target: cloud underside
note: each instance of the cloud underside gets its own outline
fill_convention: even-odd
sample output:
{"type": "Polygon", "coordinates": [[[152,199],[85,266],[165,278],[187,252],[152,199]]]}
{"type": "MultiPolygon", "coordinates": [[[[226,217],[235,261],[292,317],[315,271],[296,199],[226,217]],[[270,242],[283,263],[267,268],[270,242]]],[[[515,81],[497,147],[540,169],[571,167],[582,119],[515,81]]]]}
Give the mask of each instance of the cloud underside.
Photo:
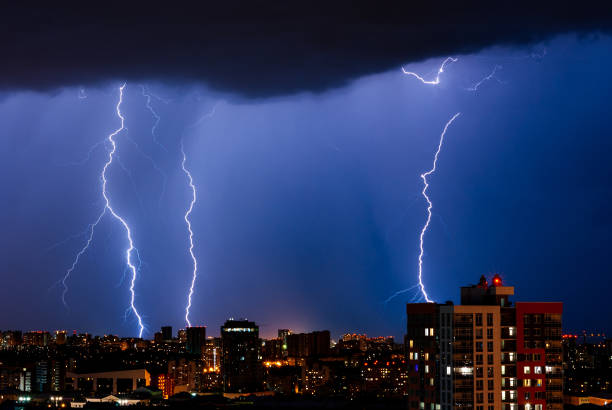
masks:
{"type": "Polygon", "coordinates": [[[414,2],[302,1],[252,1],[177,3],[171,8],[156,8],[150,4],[141,7],[134,2],[92,4],[84,1],[71,6],[54,2],[35,9],[16,5],[4,6],[0,13],[0,47],[3,61],[0,65],[0,88],[6,90],[24,89],[45,91],[65,86],[93,85],[116,80],[139,81],[200,82],[214,89],[250,98],[286,95],[305,91],[318,92],[343,85],[361,76],[381,72],[432,57],[470,53],[492,46],[525,45],[565,33],[609,33],[612,26],[612,7],[604,2],[455,2],[447,6],[442,2],[414,2]]]}

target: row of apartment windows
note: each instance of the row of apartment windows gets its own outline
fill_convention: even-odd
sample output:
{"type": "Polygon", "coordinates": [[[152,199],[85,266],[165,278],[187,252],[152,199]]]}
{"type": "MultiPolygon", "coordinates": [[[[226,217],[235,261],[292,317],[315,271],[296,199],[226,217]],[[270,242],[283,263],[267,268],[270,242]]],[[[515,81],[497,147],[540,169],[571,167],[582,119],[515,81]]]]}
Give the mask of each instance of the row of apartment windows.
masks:
{"type": "MultiPolygon", "coordinates": [[[[483,377],[484,372],[484,368],[482,367],[476,367],[476,377],[483,377]]],[[[487,377],[493,377],[494,375],[494,368],[492,367],[487,367],[487,377]]]]}
{"type": "MultiPolygon", "coordinates": [[[[483,403],[484,401],[484,393],[477,393],[476,395],[476,399],[477,403],[483,403]]],[[[487,402],[490,403],[494,403],[495,399],[494,398],[494,392],[489,392],[487,395],[487,402]]]]}
{"type": "Polygon", "coordinates": [[[534,399],[543,400],[546,398],[545,392],[541,391],[543,392],[535,392],[532,396],[531,392],[525,392],[524,395],[524,399],[527,401],[531,400],[533,396],[534,399]]]}
{"type": "MultiPolygon", "coordinates": [[[[419,360],[419,353],[417,352],[409,352],[409,360],[419,360]]],[[[429,359],[429,353],[425,353],[420,356],[426,361],[430,360],[429,359]]]]}
{"type": "MultiPolygon", "coordinates": [[[[533,369],[533,373],[536,374],[542,374],[542,367],[540,366],[534,366],[533,369]]],[[[531,367],[529,366],[524,366],[523,371],[524,374],[531,374],[531,367]]]]}
{"type": "MultiPolygon", "coordinates": [[[[484,380],[480,379],[479,379],[477,380],[476,381],[476,390],[483,390],[484,384],[484,380]]],[[[492,379],[488,379],[487,382],[487,390],[494,390],[494,380],[492,379]]]]}
{"type": "MultiPolygon", "coordinates": [[[[478,339],[482,339],[483,337],[483,328],[476,328],[475,331],[475,338],[478,339]]],[[[486,331],[487,337],[488,339],[492,339],[494,336],[494,329],[492,328],[487,328],[486,331]]]]}
{"type": "Polygon", "coordinates": [[[517,379],[515,378],[502,378],[502,388],[515,388],[517,385],[517,379]]]}
{"type": "Polygon", "coordinates": [[[518,361],[540,361],[541,359],[541,354],[524,354],[520,353],[522,354],[518,354],[518,361]]]}
{"type": "MultiPolygon", "coordinates": [[[[478,326],[482,326],[483,320],[483,315],[480,313],[476,313],[475,316],[475,325],[478,326]]],[[[494,321],[494,317],[493,313],[488,313],[486,314],[487,326],[493,326],[494,321]]]]}
{"type": "MultiPolygon", "coordinates": [[[[483,350],[484,342],[476,342],[476,351],[479,352],[483,352],[483,350]]],[[[491,352],[494,351],[493,342],[488,342],[486,343],[487,349],[487,351],[491,352]]]]}
{"type": "MultiPolygon", "coordinates": [[[[478,365],[482,365],[483,363],[483,355],[481,354],[477,354],[476,357],[476,364],[478,365]]],[[[494,364],[494,355],[492,354],[488,354],[487,357],[487,364],[490,365],[494,364]]]]}
{"type": "Polygon", "coordinates": [[[543,382],[543,379],[523,379],[522,382],[523,387],[541,387],[543,382]]]}
{"type": "Polygon", "coordinates": [[[555,314],[547,313],[545,314],[524,314],[523,319],[523,323],[526,325],[536,325],[544,323],[547,324],[561,324],[561,314],[555,314]]]}

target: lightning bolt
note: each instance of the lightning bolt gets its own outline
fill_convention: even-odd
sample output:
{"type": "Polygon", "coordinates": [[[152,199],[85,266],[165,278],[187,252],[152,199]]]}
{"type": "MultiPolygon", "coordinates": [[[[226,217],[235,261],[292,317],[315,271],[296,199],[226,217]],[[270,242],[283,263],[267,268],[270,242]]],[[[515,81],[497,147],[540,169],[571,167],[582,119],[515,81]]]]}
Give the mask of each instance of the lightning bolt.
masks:
{"type": "MultiPolygon", "coordinates": [[[[461,113],[456,113],[445,126],[440,138],[439,145],[434,157],[433,169],[421,175],[425,185],[422,194],[425,198],[428,204],[427,211],[428,215],[425,226],[423,228],[419,237],[420,247],[420,252],[418,258],[418,276],[419,280],[417,284],[405,289],[395,292],[382,303],[386,304],[396,297],[414,290],[418,288],[420,289],[417,294],[412,296],[411,301],[417,301],[423,298],[428,302],[432,302],[429,298],[425,290],[422,280],[422,261],[424,253],[423,244],[424,235],[427,230],[431,220],[432,215],[431,210],[433,206],[429,198],[426,193],[428,187],[427,176],[435,171],[438,157],[443,143],[444,136],[448,127],[461,113]],[[419,292],[421,295],[417,296],[419,292]]],[[[417,73],[408,71],[402,66],[402,72],[407,75],[413,76],[424,84],[431,85],[438,85],[440,82],[440,77],[447,65],[458,61],[459,58],[447,57],[442,63],[438,69],[437,74],[434,80],[427,80],[417,73]]]]}
{"type": "Polygon", "coordinates": [[[186,166],[186,156],[183,144],[183,140],[181,140],[181,147],[182,159],[181,166],[183,171],[188,179],[188,183],[192,193],[192,198],[188,208],[184,216],[184,219],[186,223],[189,234],[189,252],[193,265],[192,278],[188,295],[188,302],[185,311],[185,320],[188,327],[191,327],[191,323],[189,319],[190,310],[192,303],[192,298],[194,291],[195,282],[197,277],[197,260],[193,251],[194,247],[193,232],[190,217],[197,199],[196,190],[191,173],[186,166]]]}
{"type": "Polygon", "coordinates": [[[107,184],[106,172],[108,168],[112,163],[117,147],[114,137],[125,129],[124,123],[125,119],[121,112],[121,106],[123,99],[123,94],[126,84],[123,84],[119,89],[119,100],[116,106],[116,112],[121,122],[120,127],[108,136],[108,140],[111,145],[111,149],[109,152],[108,160],[104,165],[102,173],[102,194],[105,201],[105,207],[117,221],[119,221],[126,231],[126,235],[129,245],[125,252],[126,258],[126,263],[132,273],[132,277],[129,288],[131,296],[130,301],[130,305],[133,313],[137,319],[139,327],[139,337],[142,337],[144,327],[141,316],[135,306],[135,284],[138,271],[132,260],[132,252],[136,249],[134,245],[130,228],[126,221],[120,216],[116,212],[112,207],[106,190],[107,184]]]}
{"type": "Polygon", "coordinates": [[[432,85],[436,85],[440,83],[440,76],[444,71],[447,64],[456,62],[459,59],[451,57],[449,57],[444,60],[439,68],[436,76],[434,80],[429,80],[431,81],[426,80],[421,76],[417,73],[408,71],[402,66],[402,70],[404,74],[413,76],[424,84],[432,85]]]}
{"type": "MultiPolygon", "coordinates": [[[[155,132],[160,122],[161,118],[154,109],[151,103],[153,96],[154,95],[148,92],[144,85],[141,86],[142,91],[142,95],[146,98],[146,107],[151,113],[155,119],[154,125],[151,130],[152,137],[155,144],[157,145],[166,152],[168,152],[167,148],[157,140],[157,136],[155,132]]],[[[162,101],[164,100],[159,99],[162,101]]]]}
{"type": "Polygon", "coordinates": [[[411,299],[411,300],[415,300],[416,296],[421,294],[421,292],[419,288],[420,286],[421,285],[417,284],[410,287],[396,292],[386,299],[383,303],[386,304],[388,303],[396,297],[403,294],[407,293],[411,291],[414,293],[415,290],[418,289],[416,293],[411,299]]]}
{"type": "MultiPolygon", "coordinates": [[[[185,310],[185,319],[187,327],[191,327],[191,323],[189,317],[192,304],[192,299],[194,292],[195,283],[197,278],[198,268],[197,259],[194,253],[194,235],[190,217],[193,211],[194,206],[197,200],[196,187],[194,183],[192,175],[186,165],[187,157],[184,148],[183,136],[180,141],[180,144],[182,156],[181,167],[186,176],[189,187],[192,193],[192,198],[186,211],[184,218],[188,231],[189,245],[189,253],[192,260],[193,267],[192,274],[192,278],[188,292],[187,303],[185,310]]],[[[204,120],[212,117],[215,113],[219,103],[216,103],[213,107],[211,111],[205,114],[187,128],[195,128],[204,120]]]]}
{"type": "Polygon", "coordinates": [[[102,194],[105,204],[104,209],[95,221],[89,228],[89,235],[85,245],[77,254],[71,266],[66,273],[62,281],[64,288],[62,296],[62,301],[66,307],[65,296],[68,290],[66,282],[76,267],[81,257],[91,245],[95,229],[107,211],[122,225],[125,230],[129,245],[125,252],[126,264],[129,268],[132,274],[130,285],[130,308],[137,319],[139,327],[139,337],[141,337],[144,330],[143,320],[135,305],[135,284],[137,277],[138,269],[132,261],[132,253],[136,252],[138,258],[138,252],[135,247],[130,228],[126,221],[114,210],[107,192],[107,171],[113,162],[117,148],[117,146],[114,138],[120,133],[125,130],[125,119],[121,112],[121,105],[123,101],[123,94],[126,84],[123,84],[119,89],[119,99],[115,108],[117,115],[120,120],[120,127],[107,136],[107,140],[110,145],[110,149],[108,152],[108,158],[104,165],[101,173],[102,187],[102,194]]]}
{"type": "Polygon", "coordinates": [[[429,184],[426,178],[436,171],[438,158],[443,145],[445,135],[449,127],[461,113],[456,113],[446,124],[440,136],[438,147],[435,153],[432,168],[428,171],[420,175],[424,185],[422,192],[422,194],[428,204],[427,209],[427,217],[426,222],[421,231],[419,238],[419,244],[420,252],[418,258],[418,273],[419,285],[425,299],[429,303],[434,302],[429,299],[422,280],[424,245],[424,237],[431,221],[433,204],[427,194],[429,184]]]}
{"type": "Polygon", "coordinates": [[[473,85],[466,90],[470,91],[474,91],[473,92],[477,91],[480,86],[485,82],[490,80],[494,78],[499,82],[501,82],[495,75],[498,70],[502,69],[502,65],[496,65],[493,69],[490,74],[489,74],[473,85]]]}
{"type": "Polygon", "coordinates": [[[89,233],[88,238],[85,244],[76,255],[70,267],[66,272],[64,276],[61,280],[61,283],[63,287],[62,295],[61,296],[62,302],[66,309],[69,309],[68,305],[65,298],[68,291],[67,281],[72,273],[76,267],[82,255],[86,252],[90,245],[93,239],[95,228],[104,216],[106,212],[106,206],[93,223],[89,225],[88,229],[89,233]]]}

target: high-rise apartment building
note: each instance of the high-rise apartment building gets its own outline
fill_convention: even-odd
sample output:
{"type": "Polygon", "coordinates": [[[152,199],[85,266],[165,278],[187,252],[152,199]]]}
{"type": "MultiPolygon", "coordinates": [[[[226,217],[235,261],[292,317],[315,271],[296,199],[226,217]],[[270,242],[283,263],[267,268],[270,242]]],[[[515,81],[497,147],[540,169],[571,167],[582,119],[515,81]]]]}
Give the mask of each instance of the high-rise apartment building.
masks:
{"type": "Polygon", "coordinates": [[[263,375],[261,351],[261,343],[259,337],[259,328],[255,323],[247,320],[235,320],[229,319],[221,328],[222,347],[223,351],[221,368],[222,372],[224,392],[253,392],[260,391],[263,386],[262,379],[263,375]]]}
{"type": "Polygon", "coordinates": [[[562,303],[520,302],[513,305],[509,298],[514,294],[514,287],[504,286],[500,277],[495,275],[490,286],[483,276],[477,285],[461,288],[461,305],[425,303],[407,304],[406,360],[408,364],[409,409],[444,410],[459,408],[479,410],[562,410],[562,370],[561,329],[562,303]]]}

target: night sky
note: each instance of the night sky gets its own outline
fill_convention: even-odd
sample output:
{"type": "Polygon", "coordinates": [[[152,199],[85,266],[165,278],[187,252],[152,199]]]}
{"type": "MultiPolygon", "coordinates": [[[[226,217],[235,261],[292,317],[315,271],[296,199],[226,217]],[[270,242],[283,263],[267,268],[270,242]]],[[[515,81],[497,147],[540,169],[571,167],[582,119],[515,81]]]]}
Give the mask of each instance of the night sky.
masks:
{"type": "MultiPolygon", "coordinates": [[[[103,209],[100,177],[110,146],[102,141],[120,125],[115,109],[121,84],[126,83],[122,108],[126,130],[118,134],[115,160],[108,170],[108,192],[114,209],[129,223],[142,263],[135,286],[136,305],[146,324],[145,338],[163,326],[185,327],[184,312],[192,269],[185,216],[191,193],[181,166],[181,139],[198,193],[192,219],[199,270],[191,314],[191,323],[207,325],[213,335],[226,318],[246,317],[259,323],[263,337],[273,337],[279,327],[302,331],[330,329],[334,338],[345,331],[402,337],[405,326],[405,304],[414,298],[413,290],[384,303],[395,292],[417,284],[418,236],[427,215],[420,174],[430,169],[443,125],[458,111],[462,115],[449,127],[428,192],[434,205],[431,226],[425,237],[424,282],[431,299],[459,301],[459,287],[477,282],[480,276],[500,273],[507,284],[516,287],[516,301],[564,301],[564,330],[611,331],[610,279],[612,143],[610,127],[612,46],[605,13],[575,13],[572,19],[558,10],[537,25],[538,11],[525,20],[500,19],[494,29],[477,26],[468,34],[443,41],[444,31],[424,36],[437,19],[420,10],[408,20],[425,19],[419,26],[388,21],[391,12],[371,16],[386,29],[368,28],[359,12],[348,12],[354,32],[332,24],[335,10],[315,16],[322,25],[309,27],[314,10],[296,11],[297,27],[282,9],[267,22],[259,8],[252,23],[249,12],[229,8],[212,10],[206,21],[219,20],[199,31],[187,10],[169,15],[174,24],[184,17],[189,21],[179,33],[157,21],[162,13],[145,12],[134,30],[126,31],[128,15],[98,33],[94,28],[116,8],[86,16],[43,9],[32,21],[46,21],[39,30],[21,29],[5,14],[1,45],[10,55],[0,69],[0,227],[0,329],[60,329],[129,335],[139,333],[134,315],[128,310],[130,273],[125,270],[126,235],[121,225],[107,214],[96,228],[92,243],[68,280],[67,309],[62,303],[60,281],[87,239],[87,229],[103,209]],[[402,73],[402,66],[432,80],[446,56],[459,58],[440,75],[440,85],[428,85],[402,73]],[[86,42],[99,46],[111,31],[107,46],[90,49],[86,42]],[[495,75],[471,90],[497,67],[495,75]],[[242,37],[231,30],[258,35],[242,37]]],[[[458,31],[473,21],[470,10],[450,10],[437,22],[458,31]]]]}

